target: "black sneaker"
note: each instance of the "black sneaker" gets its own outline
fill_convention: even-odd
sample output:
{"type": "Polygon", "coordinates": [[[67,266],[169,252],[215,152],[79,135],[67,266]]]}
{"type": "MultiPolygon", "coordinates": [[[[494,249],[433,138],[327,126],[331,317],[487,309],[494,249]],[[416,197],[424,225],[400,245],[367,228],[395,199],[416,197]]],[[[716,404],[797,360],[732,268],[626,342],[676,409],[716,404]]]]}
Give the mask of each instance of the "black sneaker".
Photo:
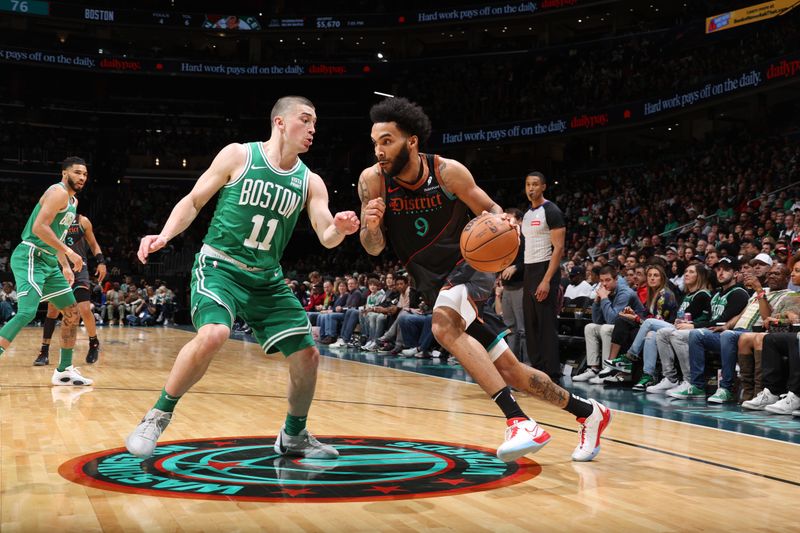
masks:
{"type": "Polygon", "coordinates": [[[49,351],[45,350],[40,350],[40,352],[33,364],[35,366],[44,366],[49,365],[49,351]]]}
{"type": "Polygon", "coordinates": [[[86,364],[93,364],[98,361],[99,353],[99,344],[95,346],[90,346],[90,347],[87,353],[86,360],[86,364]]]}

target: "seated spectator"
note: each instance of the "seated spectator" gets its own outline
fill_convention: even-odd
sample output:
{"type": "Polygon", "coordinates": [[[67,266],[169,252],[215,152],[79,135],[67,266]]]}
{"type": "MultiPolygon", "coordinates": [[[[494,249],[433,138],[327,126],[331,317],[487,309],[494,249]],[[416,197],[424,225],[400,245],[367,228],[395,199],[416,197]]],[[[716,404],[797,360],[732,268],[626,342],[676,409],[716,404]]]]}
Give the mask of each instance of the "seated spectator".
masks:
{"type": "Polygon", "coordinates": [[[114,282],[111,288],[105,293],[106,302],[104,310],[104,324],[111,325],[114,323],[118,325],[122,325],[125,317],[125,307],[124,298],[120,290],[120,282],[114,282]],[[115,320],[115,314],[116,316],[116,323],[115,320]]]}
{"type": "MultiPolygon", "coordinates": [[[[428,358],[435,357],[431,350],[434,340],[432,332],[432,310],[426,302],[420,301],[420,308],[412,308],[398,318],[398,326],[402,332],[403,343],[410,347],[401,351],[399,354],[407,357],[428,358]]],[[[441,354],[437,351],[436,358],[441,354]]]]}
{"type": "Polygon", "coordinates": [[[754,274],[758,279],[761,285],[766,286],[767,284],[767,274],[774,263],[771,256],[765,253],[758,253],[750,262],[750,266],[753,268],[754,274]]]}
{"type": "MultiPolygon", "coordinates": [[[[762,328],[765,320],[780,316],[784,310],[784,303],[789,293],[787,287],[789,275],[786,266],[780,263],[774,263],[767,276],[768,290],[763,290],[758,279],[754,274],[745,280],[745,286],[754,291],[742,313],[732,321],[734,325],[731,329],[721,332],[719,339],[719,350],[722,362],[723,374],[735,375],[735,369],[738,359],[738,342],[745,335],[751,336],[743,341],[752,350],[751,342],[755,341],[752,332],[754,328],[762,328]]],[[[747,366],[743,368],[742,393],[750,399],[762,389],[759,385],[758,390],[754,390],[755,383],[753,372],[747,376],[747,366]]],[[[720,386],[715,396],[709,397],[708,401],[714,403],[726,403],[735,401],[732,390],[720,386]]]]}
{"type": "Polygon", "coordinates": [[[13,283],[9,281],[4,282],[0,291],[0,323],[4,323],[6,322],[16,315],[17,309],[17,294],[13,283]]]}
{"type": "Polygon", "coordinates": [[[349,295],[346,281],[339,281],[336,286],[337,291],[337,295],[330,309],[323,309],[318,317],[318,324],[320,328],[320,343],[327,345],[333,344],[336,340],[339,326],[344,315],[343,311],[347,303],[349,295]]]}
{"type": "MultiPolygon", "coordinates": [[[[657,332],[661,330],[674,331],[682,327],[689,328],[694,317],[699,321],[706,321],[710,316],[710,302],[711,298],[709,276],[708,271],[702,263],[688,265],[684,273],[685,294],[677,311],[674,323],[649,317],[641,326],[629,352],[639,355],[643,351],[644,356],[643,371],[643,380],[647,376],[656,377],[656,364],[660,354],[658,347],[658,337],[657,332]]],[[[674,365],[671,348],[663,350],[664,355],[661,359],[663,379],[656,384],[654,378],[650,385],[644,386],[647,393],[663,393],[678,385],[678,375],[674,365]]],[[[643,390],[638,383],[634,390],[643,390]]]]}
{"type": "MultiPolygon", "coordinates": [[[[673,291],[668,288],[666,272],[660,264],[651,264],[646,269],[647,298],[643,312],[627,306],[615,321],[610,352],[610,359],[606,361],[605,365],[618,371],[618,373],[606,379],[606,383],[621,383],[629,380],[634,362],[641,358],[642,345],[646,337],[640,339],[640,345],[632,345],[633,340],[640,338],[638,334],[643,318],[655,319],[662,322],[673,323],[677,314],[678,305],[673,291]],[[620,353],[623,348],[628,349],[626,353],[620,353]]],[[[653,373],[649,375],[646,371],[639,383],[635,386],[635,390],[643,390],[654,383],[653,373]]]]}
{"type": "MultiPolygon", "coordinates": [[[[720,334],[730,326],[747,305],[748,295],[744,288],[736,284],[736,272],[739,266],[736,258],[726,257],[719,260],[714,268],[719,287],[712,298],[711,304],[712,314],[710,323],[706,324],[694,323],[695,328],[690,330],[687,340],[690,367],[689,381],[688,386],[675,388],[667,392],[669,396],[680,399],[705,398],[705,349],[720,350],[720,334]]],[[[717,393],[708,399],[713,403],[719,403],[727,398],[726,394],[731,392],[735,375],[735,357],[733,357],[734,363],[733,368],[723,362],[722,377],[717,393]]]]}
{"type": "Polygon", "coordinates": [[[321,312],[331,309],[335,298],[333,291],[333,282],[327,280],[316,285],[312,291],[317,291],[309,300],[309,302],[305,308],[307,312],[309,320],[312,326],[318,326],[318,318],[321,312]]]}
{"type": "Polygon", "coordinates": [[[152,286],[148,285],[145,288],[146,297],[141,299],[133,312],[126,317],[126,321],[129,326],[151,326],[155,324],[156,320],[160,313],[160,306],[155,291],[152,286]]]}
{"type": "MultiPolygon", "coordinates": [[[[331,348],[355,347],[360,347],[360,343],[358,340],[354,341],[352,337],[360,315],[360,311],[363,306],[366,299],[358,284],[357,279],[352,277],[347,279],[347,286],[349,295],[346,303],[342,310],[343,315],[340,335],[336,342],[330,345],[331,348]]],[[[336,315],[331,315],[332,319],[336,315]]]]}
{"type": "Polygon", "coordinates": [[[395,285],[399,295],[397,304],[386,309],[386,314],[394,318],[394,321],[386,332],[378,339],[378,349],[379,353],[387,353],[391,355],[398,355],[404,347],[402,336],[402,332],[399,328],[398,321],[401,316],[408,313],[410,309],[417,309],[420,307],[421,297],[415,288],[411,287],[406,276],[397,276],[395,280],[395,285]]]}
{"type": "Polygon", "coordinates": [[[586,346],[586,357],[588,368],[584,372],[573,377],[573,381],[580,382],[588,381],[593,384],[602,384],[605,377],[611,374],[601,375],[600,366],[602,359],[607,359],[610,352],[613,325],[620,313],[627,307],[631,307],[640,311],[644,309],[635,292],[626,286],[621,286],[618,281],[616,268],[606,265],[600,269],[599,280],[600,285],[596,290],[597,295],[592,306],[592,323],[586,325],[584,329],[584,335],[586,346]]]}
{"type": "Polygon", "coordinates": [[[127,292],[124,301],[124,308],[125,318],[124,322],[130,325],[127,318],[132,315],[136,315],[140,306],[143,302],[143,299],[140,295],[135,284],[131,282],[127,286],[127,292]]]}
{"type": "Polygon", "coordinates": [[[174,324],[175,309],[176,305],[173,292],[169,288],[162,284],[156,290],[156,305],[159,307],[160,311],[155,323],[160,323],[165,326],[172,324],[174,324]]]}
{"type": "Polygon", "coordinates": [[[374,306],[370,306],[366,313],[364,323],[366,328],[367,344],[363,347],[368,351],[377,351],[379,347],[380,337],[387,331],[387,325],[396,315],[396,311],[400,297],[400,293],[396,287],[395,278],[394,274],[390,273],[385,276],[386,288],[383,290],[384,294],[383,298],[374,306]]]}
{"type": "MultiPolygon", "coordinates": [[[[787,282],[785,294],[780,298],[774,293],[784,280],[780,279],[784,270],[783,264],[776,262],[768,274],[769,289],[766,297],[758,301],[763,306],[769,306],[772,312],[762,323],[756,322],[752,329],[756,329],[761,324],[766,332],[743,332],[738,337],[738,357],[740,385],[742,404],[746,409],[761,410],[767,405],[772,402],[768,393],[765,398],[761,393],[763,389],[762,376],[762,359],[763,341],[768,333],[786,332],[790,330],[792,325],[800,322],[800,293],[789,290],[787,282]]],[[[790,275],[792,280],[800,282],[800,264],[795,264],[790,275]]],[[[756,288],[755,298],[761,292],[761,288],[756,288]]]]}
{"type": "Polygon", "coordinates": [[[686,290],[684,277],[686,268],[686,263],[678,258],[669,262],[669,268],[670,282],[682,293],[686,290]]]}
{"type": "Polygon", "coordinates": [[[786,333],[770,333],[766,335],[763,342],[762,359],[762,377],[764,388],[759,395],[749,402],[745,402],[741,405],[748,409],[758,410],[762,409],[770,413],[784,415],[800,416],[800,351],[798,345],[797,333],[793,332],[786,333]],[[788,358],[788,364],[784,363],[784,357],[788,358]]]}
{"type": "Polygon", "coordinates": [[[569,303],[579,298],[590,297],[592,290],[591,284],[587,282],[585,270],[582,266],[573,266],[569,272],[569,284],[566,288],[564,294],[564,305],[569,307],[569,303]]]}
{"type": "Polygon", "coordinates": [[[361,336],[365,338],[366,343],[362,346],[365,350],[369,351],[375,348],[377,336],[373,330],[377,330],[377,317],[382,315],[374,311],[377,305],[383,300],[386,293],[381,287],[380,279],[376,277],[369,277],[367,284],[369,292],[363,307],[360,311],[359,320],[361,331],[361,336]],[[370,323],[370,314],[375,314],[375,319],[370,323]]]}

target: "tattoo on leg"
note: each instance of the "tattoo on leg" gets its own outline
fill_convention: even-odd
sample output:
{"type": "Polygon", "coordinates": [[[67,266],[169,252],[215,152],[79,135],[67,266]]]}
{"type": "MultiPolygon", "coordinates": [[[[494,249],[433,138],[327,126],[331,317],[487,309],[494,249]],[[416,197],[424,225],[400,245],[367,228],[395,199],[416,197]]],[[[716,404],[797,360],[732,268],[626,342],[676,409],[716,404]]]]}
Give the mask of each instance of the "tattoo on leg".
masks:
{"type": "Polygon", "coordinates": [[[63,321],[61,331],[62,347],[67,348],[73,347],[76,341],[78,325],[80,320],[78,311],[76,305],[63,309],[63,321]]]}
{"type": "Polygon", "coordinates": [[[529,376],[528,386],[528,390],[536,397],[554,405],[561,407],[565,405],[569,398],[569,393],[565,390],[553,382],[548,376],[543,373],[535,372],[529,376]]]}

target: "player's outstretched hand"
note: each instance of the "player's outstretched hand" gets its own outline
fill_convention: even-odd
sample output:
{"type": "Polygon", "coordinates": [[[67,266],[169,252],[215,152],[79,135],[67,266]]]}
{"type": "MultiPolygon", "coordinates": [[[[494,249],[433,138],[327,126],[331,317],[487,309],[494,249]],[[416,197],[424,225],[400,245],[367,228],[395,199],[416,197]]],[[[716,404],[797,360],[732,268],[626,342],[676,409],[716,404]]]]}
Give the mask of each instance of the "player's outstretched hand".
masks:
{"type": "MultiPolygon", "coordinates": [[[[516,218],[512,215],[504,212],[499,214],[501,218],[514,228],[515,228],[519,236],[521,233],[521,228],[516,218]]],[[[490,214],[489,212],[484,210],[481,214],[481,216],[488,214],[490,214]]]]}
{"type": "Polygon", "coordinates": [[[149,235],[142,238],[137,256],[142,263],[146,264],[148,255],[160,249],[167,245],[167,239],[160,235],[149,235]]]}
{"type": "Polygon", "coordinates": [[[358,217],[354,211],[344,211],[335,213],[333,222],[338,232],[345,235],[349,235],[358,231],[360,224],[358,217]]]}

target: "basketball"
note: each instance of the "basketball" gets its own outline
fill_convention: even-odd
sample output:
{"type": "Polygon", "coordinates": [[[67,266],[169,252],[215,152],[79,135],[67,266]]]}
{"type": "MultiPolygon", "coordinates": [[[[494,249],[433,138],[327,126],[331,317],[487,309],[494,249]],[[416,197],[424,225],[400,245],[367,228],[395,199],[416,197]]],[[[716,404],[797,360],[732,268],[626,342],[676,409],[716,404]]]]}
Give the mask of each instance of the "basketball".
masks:
{"type": "Polygon", "coordinates": [[[517,254],[519,246],[519,236],[517,230],[499,214],[485,214],[471,220],[465,227],[461,235],[460,244],[462,255],[469,264],[478,271],[487,272],[498,272],[503,270],[513,262],[517,254]]]}

